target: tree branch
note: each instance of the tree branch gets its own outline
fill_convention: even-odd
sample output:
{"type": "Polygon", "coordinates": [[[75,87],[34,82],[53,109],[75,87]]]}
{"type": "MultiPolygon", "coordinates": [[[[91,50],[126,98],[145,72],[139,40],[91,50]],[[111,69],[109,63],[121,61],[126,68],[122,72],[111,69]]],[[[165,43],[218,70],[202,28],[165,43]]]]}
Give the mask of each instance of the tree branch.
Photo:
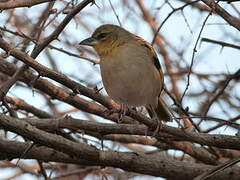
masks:
{"type": "MultiPolygon", "coordinates": [[[[159,176],[173,179],[184,180],[191,180],[195,177],[201,174],[207,170],[211,170],[215,166],[203,165],[195,165],[192,163],[182,161],[172,160],[166,158],[161,156],[141,154],[141,153],[105,151],[101,151],[88,145],[81,143],[76,143],[68,140],[60,136],[48,133],[38,129],[32,126],[28,123],[23,121],[0,114],[0,124],[3,128],[11,131],[42,145],[49,147],[78,159],[79,158],[88,161],[94,162],[98,165],[110,166],[115,167],[121,168],[125,170],[130,171],[147,174],[155,176],[159,176]]],[[[222,180],[231,177],[232,180],[237,180],[240,175],[240,171],[239,167],[224,170],[213,177],[216,179],[222,180]]]]}
{"type": "Polygon", "coordinates": [[[4,2],[0,2],[0,10],[12,9],[15,8],[26,7],[30,7],[43,3],[54,1],[57,1],[55,0],[10,0],[12,1],[4,2]]]}
{"type": "Polygon", "coordinates": [[[220,16],[230,25],[234,27],[238,30],[240,30],[240,19],[235,17],[230,14],[224,9],[216,3],[215,4],[214,0],[200,0],[203,2],[211,8],[213,9],[213,12],[215,12],[220,16]]]}

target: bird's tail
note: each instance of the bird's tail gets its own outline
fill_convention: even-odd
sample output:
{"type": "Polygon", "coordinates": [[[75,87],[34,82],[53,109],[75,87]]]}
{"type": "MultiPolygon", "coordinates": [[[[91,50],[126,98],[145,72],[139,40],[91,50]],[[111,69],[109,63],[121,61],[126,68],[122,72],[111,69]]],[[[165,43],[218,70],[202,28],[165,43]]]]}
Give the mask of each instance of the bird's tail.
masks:
{"type": "Polygon", "coordinates": [[[159,120],[166,121],[166,122],[168,121],[172,121],[172,116],[170,111],[167,105],[163,100],[161,97],[159,97],[158,102],[158,104],[156,108],[152,110],[151,108],[147,108],[149,114],[151,118],[154,117],[154,113],[156,114],[159,120]],[[155,110],[154,111],[154,112],[151,111],[155,110]]]}

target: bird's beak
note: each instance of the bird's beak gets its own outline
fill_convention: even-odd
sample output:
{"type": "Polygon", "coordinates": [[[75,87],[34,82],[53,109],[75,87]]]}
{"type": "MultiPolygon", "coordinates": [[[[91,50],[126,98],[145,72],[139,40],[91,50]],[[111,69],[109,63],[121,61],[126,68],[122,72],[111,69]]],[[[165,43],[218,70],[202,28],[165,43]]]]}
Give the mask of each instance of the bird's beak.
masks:
{"type": "Polygon", "coordinates": [[[93,46],[97,44],[98,44],[98,40],[94,39],[96,38],[91,37],[89,38],[88,38],[80,42],[79,45],[84,45],[93,46]]]}

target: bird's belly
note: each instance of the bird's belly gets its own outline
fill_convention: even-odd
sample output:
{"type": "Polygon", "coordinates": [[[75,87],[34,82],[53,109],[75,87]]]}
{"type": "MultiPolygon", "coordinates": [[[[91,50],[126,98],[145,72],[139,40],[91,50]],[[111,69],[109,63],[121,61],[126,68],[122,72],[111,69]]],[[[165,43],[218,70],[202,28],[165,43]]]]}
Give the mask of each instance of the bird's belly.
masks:
{"type": "Polygon", "coordinates": [[[161,87],[159,74],[153,74],[154,72],[148,72],[140,71],[141,68],[136,66],[136,64],[130,65],[132,64],[119,64],[113,67],[109,67],[109,64],[100,64],[101,68],[101,73],[104,86],[108,94],[111,98],[117,102],[125,104],[132,106],[140,106],[150,104],[155,101],[158,96],[160,92],[161,87]]]}

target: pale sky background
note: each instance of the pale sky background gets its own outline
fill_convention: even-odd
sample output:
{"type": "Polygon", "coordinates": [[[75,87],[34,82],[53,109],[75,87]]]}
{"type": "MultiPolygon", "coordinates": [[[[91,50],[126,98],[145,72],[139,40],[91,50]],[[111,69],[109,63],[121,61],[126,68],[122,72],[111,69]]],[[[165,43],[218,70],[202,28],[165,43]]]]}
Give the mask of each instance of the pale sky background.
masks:
{"type": "MultiPolygon", "coordinates": [[[[177,16],[172,16],[163,27],[160,32],[165,36],[170,43],[174,44],[174,48],[179,49],[185,49],[186,52],[184,57],[190,65],[190,63],[194,44],[196,41],[201,25],[199,22],[203,22],[208,13],[200,13],[196,10],[192,10],[189,6],[184,10],[184,14],[191,29],[195,31],[191,33],[183,17],[180,12],[176,12],[177,16]],[[193,43],[188,44],[190,39],[194,39],[193,43]]],[[[198,51],[195,56],[193,70],[198,72],[211,73],[234,73],[240,66],[239,50],[228,48],[221,50],[221,46],[203,42],[198,48],[198,51]]],[[[66,31],[69,35],[69,40],[73,45],[90,36],[94,29],[100,25],[108,23],[114,24],[118,24],[117,20],[112,11],[106,12],[101,12],[101,7],[109,5],[108,1],[103,2],[102,0],[96,2],[100,7],[100,9],[95,6],[87,6],[78,16],[83,15],[81,21],[92,24],[92,29],[88,32],[81,27],[77,26],[73,21],[67,26],[66,31]],[[90,13],[95,16],[101,16],[102,23],[93,20],[92,16],[87,16],[86,13],[90,13]]],[[[58,70],[68,76],[75,77],[82,80],[87,80],[87,82],[95,84],[101,81],[98,65],[94,66],[90,63],[86,61],[65,55],[54,50],[51,51],[62,69],[58,70]]],[[[114,6],[117,13],[124,28],[142,37],[151,43],[153,37],[152,33],[148,26],[137,15],[133,14],[126,18],[124,9],[116,3],[114,6]],[[137,23],[141,23],[141,27],[136,29],[135,24],[132,23],[133,21],[137,23]]],[[[225,23],[225,21],[220,17],[212,15],[209,19],[206,26],[203,31],[201,37],[207,37],[211,39],[224,41],[230,43],[232,43],[231,37],[229,37],[221,31],[219,25],[215,25],[218,23],[225,23]]],[[[44,110],[48,110],[45,106],[45,102],[42,97],[36,94],[32,96],[32,91],[24,89],[24,94],[23,92],[23,88],[13,88],[9,94],[11,96],[15,96],[20,97],[30,104],[40,106],[44,110]]],[[[45,5],[39,5],[31,8],[20,8],[14,12],[21,14],[22,11],[27,11],[31,12],[33,17],[38,17],[39,13],[39,8],[45,7],[45,5]]],[[[162,8],[160,13],[156,10],[152,12],[160,14],[159,24],[166,17],[171,10],[170,8],[162,8]]],[[[192,75],[189,91],[199,91],[199,84],[192,75]]],[[[236,29],[225,24],[226,25],[221,25],[226,31],[239,37],[240,33],[236,29]]],[[[190,101],[186,98],[184,102],[192,110],[199,108],[195,101],[190,101]]],[[[4,169],[4,171],[0,172],[0,180],[12,174],[13,169],[4,169]]],[[[25,175],[20,178],[16,178],[15,180],[34,180],[33,176],[29,175],[25,175]]],[[[40,55],[37,59],[43,65],[49,66],[48,62],[44,60],[44,56],[40,55]]],[[[221,133],[228,134],[234,134],[237,132],[230,129],[226,129],[222,128],[221,133]]],[[[87,118],[83,113],[79,112],[77,113],[73,113],[72,116],[78,118],[87,118]]],[[[51,43],[60,48],[65,48],[61,42],[61,35],[60,37],[60,42],[55,41],[51,43]]],[[[173,6],[176,7],[183,4],[176,1],[169,1],[173,6]]],[[[150,178],[142,177],[144,178],[134,178],[144,180],[146,179],[157,180],[163,179],[154,177],[150,178]]],[[[60,108],[65,110],[70,108],[70,106],[65,104],[61,104],[60,108]]],[[[1,19],[4,18],[5,11],[0,16],[0,26],[3,26],[1,19]]],[[[156,2],[159,6],[155,5],[153,7],[159,7],[164,2],[163,1],[156,2]]],[[[225,3],[221,3],[219,4],[228,9],[229,5],[225,3]]],[[[240,85],[236,89],[236,94],[240,95],[240,85]]],[[[215,113],[222,111],[214,105],[215,113]]],[[[149,6],[153,5],[153,0],[143,2],[149,2],[149,6]]],[[[176,55],[170,51],[170,55],[174,59],[176,55]]],[[[139,8],[135,8],[136,12],[140,14],[139,8]]],[[[186,85],[187,84],[182,83],[183,91],[186,85]]],[[[233,3],[239,8],[240,3],[233,3]]],[[[99,178],[88,177],[87,180],[99,178]]],[[[65,17],[65,15],[60,15],[59,19],[65,17]]],[[[69,51],[78,52],[74,48],[69,51]]],[[[168,79],[166,79],[166,86],[168,87],[168,79]]],[[[34,161],[28,160],[29,164],[34,161]]],[[[237,115],[237,111],[232,113],[237,115]]],[[[159,56],[160,62],[161,60],[161,56],[159,56]]],[[[100,83],[98,87],[102,87],[100,83]]],[[[221,119],[221,114],[219,116],[221,119]]]]}

